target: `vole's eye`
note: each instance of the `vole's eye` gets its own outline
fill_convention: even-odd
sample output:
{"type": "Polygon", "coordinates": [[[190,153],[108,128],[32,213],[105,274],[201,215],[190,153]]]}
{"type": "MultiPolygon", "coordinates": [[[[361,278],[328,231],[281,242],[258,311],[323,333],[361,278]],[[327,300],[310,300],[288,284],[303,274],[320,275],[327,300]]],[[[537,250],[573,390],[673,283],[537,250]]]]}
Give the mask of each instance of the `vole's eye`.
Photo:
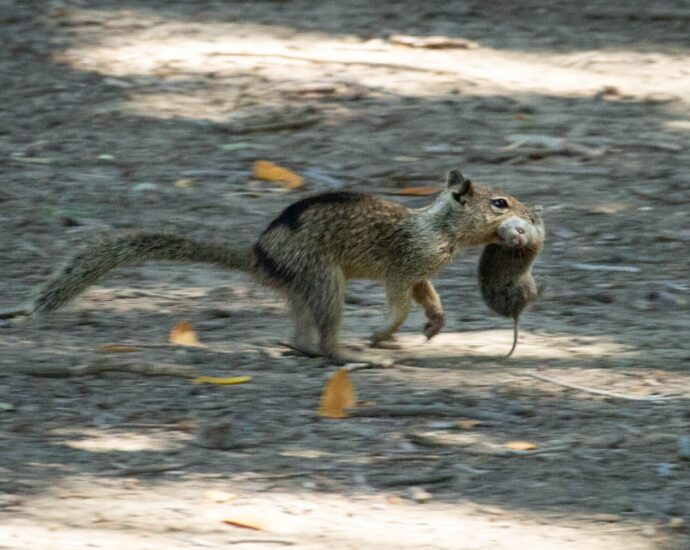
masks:
{"type": "Polygon", "coordinates": [[[500,209],[505,209],[509,207],[508,203],[505,199],[501,198],[495,198],[497,199],[492,199],[491,202],[492,206],[493,206],[500,209]]]}

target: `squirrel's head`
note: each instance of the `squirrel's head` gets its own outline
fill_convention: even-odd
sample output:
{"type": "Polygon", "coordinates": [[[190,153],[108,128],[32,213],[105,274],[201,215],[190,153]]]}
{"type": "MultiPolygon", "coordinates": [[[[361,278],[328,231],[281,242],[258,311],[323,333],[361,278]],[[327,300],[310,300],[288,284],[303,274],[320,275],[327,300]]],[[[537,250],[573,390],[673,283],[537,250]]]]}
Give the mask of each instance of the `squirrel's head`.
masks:
{"type": "MultiPolygon", "coordinates": [[[[474,184],[457,170],[450,170],[447,175],[445,190],[437,201],[444,204],[448,215],[446,229],[458,235],[458,242],[464,246],[470,246],[493,243],[504,242],[508,231],[501,229],[504,224],[510,222],[518,234],[528,225],[534,224],[537,220],[536,213],[512,196],[487,186],[474,184]]],[[[518,241],[515,246],[521,246],[518,241]]]]}

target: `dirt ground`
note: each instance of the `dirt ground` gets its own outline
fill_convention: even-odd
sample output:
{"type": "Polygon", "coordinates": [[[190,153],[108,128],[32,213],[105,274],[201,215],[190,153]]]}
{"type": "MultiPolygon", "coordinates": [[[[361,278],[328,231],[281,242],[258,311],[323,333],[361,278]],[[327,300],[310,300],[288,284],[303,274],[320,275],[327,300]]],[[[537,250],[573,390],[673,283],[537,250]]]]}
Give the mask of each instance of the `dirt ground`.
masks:
{"type": "MultiPolygon", "coordinates": [[[[690,356],[688,288],[690,228],[690,9],[686,0],[645,2],[328,1],[0,0],[0,308],[20,304],[71,251],[105,231],[138,228],[179,232],[199,238],[249,243],[285,205],[311,193],[339,187],[388,194],[410,186],[438,185],[450,167],[544,207],[549,241],[534,270],[549,289],[523,320],[520,344],[510,362],[497,360],[510,348],[511,322],[488,313],[476,286],[477,250],[469,250],[435,280],[448,314],[444,333],[425,344],[420,312],[411,314],[394,350],[375,351],[395,360],[392,368],[359,370],[351,373],[361,406],[357,417],[329,421],[316,415],[323,385],[336,366],[284,354],[290,327],[285,304],[241,275],[199,265],[155,264],[116,270],[68,308],[28,323],[0,320],[0,549],[299,548],[312,549],[690,549],[690,506],[690,356]],[[251,375],[251,382],[235,386],[196,385],[181,377],[149,377],[128,373],[68,376],[71,369],[105,360],[111,364],[175,366],[217,376],[251,375]],[[252,164],[263,158],[303,174],[307,185],[291,192],[251,179],[252,164]],[[193,321],[206,349],[190,350],[163,345],[172,326],[184,318],[193,321]],[[149,345],[136,353],[103,355],[96,348],[107,343],[149,345]],[[427,49],[420,40],[433,35],[467,40],[452,48],[427,49]],[[621,395],[630,400],[570,388],[531,375],[621,395]],[[510,441],[530,442],[533,450],[513,451],[510,441]],[[412,46],[402,44],[397,35],[417,37],[412,46]]],[[[350,286],[343,339],[362,344],[382,320],[384,299],[381,285],[359,281],[350,286]]],[[[409,206],[426,205],[432,197],[400,197],[409,206]]]]}

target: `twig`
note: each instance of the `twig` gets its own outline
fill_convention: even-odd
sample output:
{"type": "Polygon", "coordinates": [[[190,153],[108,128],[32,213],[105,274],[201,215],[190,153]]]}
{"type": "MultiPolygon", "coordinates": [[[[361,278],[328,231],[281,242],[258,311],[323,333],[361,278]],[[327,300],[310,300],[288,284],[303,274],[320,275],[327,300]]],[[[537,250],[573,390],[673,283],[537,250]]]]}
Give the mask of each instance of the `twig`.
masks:
{"type": "Polygon", "coordinates": [[[361,408],[348,409],[348,415],[351,417],[401,417],[434,416],[463,416],[457,410],[449,407],[434,405],[427,406],[407,405],[400,405],[396,406],[381,406],[361,408]]]}
{"type": "Polygon", "coordinates": [[[676,198],[665,196],[655,195],[631,189],[632,194],[636,195],[642,198],[650,200],[655,200],[665,204],[672,205],[682,205],[690,203],[690,197],[686,198],[676,198]]]}
{"type": "Polygon", "coordinates": [[[222,128],[225,132],[240,134],[268,132],[283,130],[290,130],[306,128],[317,124],[322,121],[322,117],[313,116],[299,119],[289,120],[270,123],[251,125],[250,124],[244,125],[239,124],[235,126],[230,126],[222,128]]]}
{"type": "Polygon", "coordinates": [[[62,378],[103,374],[107,372],[121,372],[146,376],[167,376],[191,379],[198,377],[197,370],[189,367],[171,364],[159,364],[124,362],[116,362],[108,358],[98,358],[86,364],[67,367],[46,367],[42,366],[17,369],[18,373],[39,377],[62,378]]]}
{"type": "Polygon", "coordinates": [[[568,388],[573,389],[587,393],[625,400],[636,401],[656,402],[672,400],[679,398],[676,396],[637,396],[627,395],[605,390],[601,390],[564,382],[551,377],[535,373],[524,372],[522,373],[515,373],[517,376],[521,374],[527,376],[568,388]]]}
{"type": "Polygon", "coordinates": [[[297,544],[293,541],[282,539],[247,539],[224,539],[223,544],[230,544],[234,545],[241,544],[271,544],[289,546],[297,544]]]}
{"type": "Polygon", "coordinates": [[[30,315],[30,309],[26,306],[18,306],[11,308],[4,308],[0,309],[0,319],[8,319],[16,317],[23,315],[30,315]]]}
{"type": "Polygon", "coordinates": [[[119,362],[106,358],[97,358],[86,364],[75,366],[70,368],[70,372],[71,376],[100,374],[106,372],[123,372],[148,376],[171,376],[185,378],[194,378],[198,376],[197,369],[189,367],[171,364],[157,364],[143,363],[119,362]]]}
{"type": "Polygon", "coordinates": [[[633,266],[596,264],[574,263],[569,263],[568,266],[578,270],[593,271],[636,273],[641,271],[639,267],[633,266]]]}
{"type": "Polygon", "coordinates": [[[174,470],[180,470],[190,466],[192,463],[174,463],[170,464],[152,464],[139,466],[125,467],[114,472],[113,475],[126,477],[128,476],[163,473],[164,472],[174,470]]]}
{"type": "Polygon", "coordinates": [[[403,63],[340,59],[305,55],[301,55],[278,53],[237,52],[214,52],[209,55],[213,56],[270,58],[285,59],[315,63],[349,65],[393,69],[415,72],[458,75],[456,71],[438,68],[430,68],[403,63]]]}
{"type": "Polygon", "coordinates": [[[387,487],[410,486],[426,485],[442,483],[454,480],[456,476],[454,474],[446,473],[431,473],[431,474],[412,476],[398,476],[387,478],[378,478],[369,479],[375,484],[387,487]]]}
{"type": "Polygon", "coordinates": [[[257,481],[278,480],[294,478],[301,477],[306,477],[311,476],[309,472],[300,471],[298,472],[293,472],[281,474],[262,474],[258,473],[250,475],[244,475],[235,477],[236,480],[241,481],[257,481]]]}
{"type": "Polygon", "coordinates": [[[428,405],[406,405],[374,406],[348,409],[348,417],[420,417],[443,417],[472,418],[488,422],[494,422],[504,424],[511,422],[511,415],[467,407],[456,406],[452,407],[434,404],[428,405]]]}

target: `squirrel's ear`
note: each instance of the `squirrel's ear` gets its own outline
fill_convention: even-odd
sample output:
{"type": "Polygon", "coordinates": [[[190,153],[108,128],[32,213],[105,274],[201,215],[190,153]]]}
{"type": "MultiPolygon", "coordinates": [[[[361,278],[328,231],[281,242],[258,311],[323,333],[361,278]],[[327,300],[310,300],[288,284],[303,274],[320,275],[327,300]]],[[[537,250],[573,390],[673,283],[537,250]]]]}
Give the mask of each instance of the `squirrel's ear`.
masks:
{"type": "Polygon", "coordinates": [[[466,178],[457,170],[450,170],[447,175],[446,184],[448,189],[452,191],[453,196],[455,200],[464,205],[467,196],[468,197],[474,193],[472,181],[466,178]]]}
{"type": "Polygon", "coordinates": [[[464,176],[457,170],[453,169],[448,172],[446,178],[446,185],[448,188],[462,184],[465,180],[464,176]]]}

